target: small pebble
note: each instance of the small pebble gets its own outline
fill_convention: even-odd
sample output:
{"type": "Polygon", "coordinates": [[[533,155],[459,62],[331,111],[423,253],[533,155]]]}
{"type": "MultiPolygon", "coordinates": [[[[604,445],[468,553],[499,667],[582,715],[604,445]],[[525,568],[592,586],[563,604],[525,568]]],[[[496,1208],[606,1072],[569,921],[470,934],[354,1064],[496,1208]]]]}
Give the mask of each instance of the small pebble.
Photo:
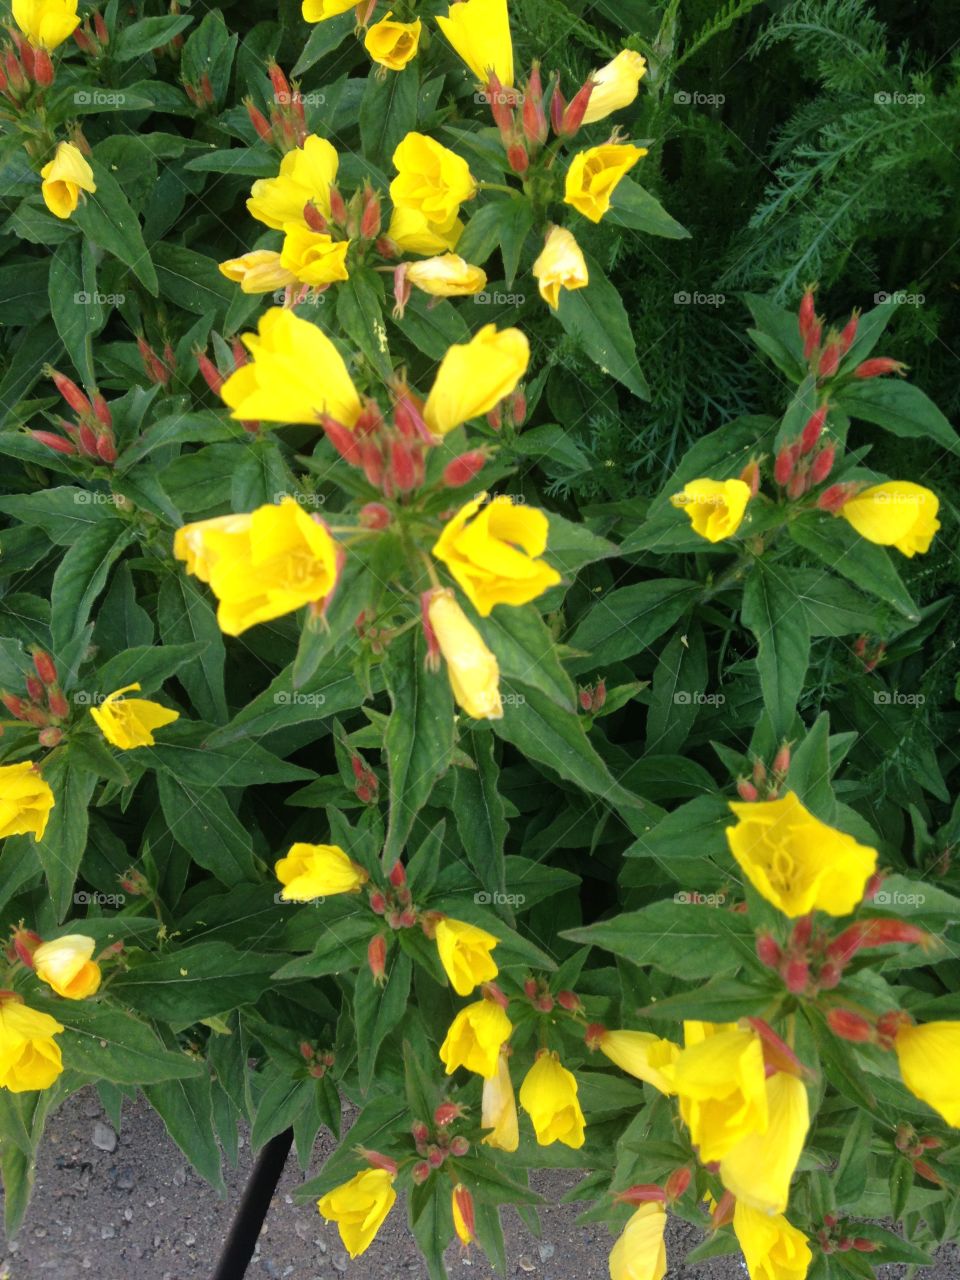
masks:
{"type": "Polygon", "coordinates": [[[106,1152],[113,1152],[117,1145],[117,1135],[112,1126],[101,1121],[97,1121],[93,1128],[92,1142],[95,1147],[106,1152]]]}

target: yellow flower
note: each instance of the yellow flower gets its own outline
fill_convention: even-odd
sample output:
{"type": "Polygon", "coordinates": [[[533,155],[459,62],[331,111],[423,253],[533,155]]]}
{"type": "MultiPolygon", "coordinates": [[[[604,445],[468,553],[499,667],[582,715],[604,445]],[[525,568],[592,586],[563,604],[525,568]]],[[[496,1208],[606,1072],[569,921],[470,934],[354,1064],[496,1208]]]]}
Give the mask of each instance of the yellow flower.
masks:
{"type": "Polygon", "coordinates": [[[483,1143],[503,1151],[512,1152],[517,1150],[519,1143],[518,1115],[514,1091],[510,1074],[507,1055],[501,1051],[496,1072],[484,1080],[482,1094],[481,1128],[491,1130],[483,1139],[483,1143]]]}
{"type": "Polygon", "coordinates": [[[408,132],[396,148],[391,159],[398,173],[390,185],[390,196],[395,208],[411,210],[424,218],[432,231],[441,236],[448,236],[456,224],[461,203],[472,198],[476,192],[476,185],[466,161],[454,152],[428,136],[417,132],[408,132]]]}
{"type": "Polygon", "coordinates": [[[284,228],[285,236],[280,257],[282,266],[303,284],[318,287],[350,278],[345,261],[350,241],[334,241],[330,235],[313,231],[301,223],[288,223],[284,228]]]}
{"type": "Polygon", "coordinates": [[[489,80],[489,73],[493,71],[503,86],[512,86],[514,77],[513,51],[506,0],[462,0],[451,5],[447,17],[437,17],[438,26],[456,52],[473,73],[479,83],[486,86],[489,80]]]}
{"type": "Polygon", "coordinates": [[[448,675],[456,702],[469,715],[477,719],[501,719],[503,714],[499,688],[499,668],[496,657],[487,647],[479,633],[466,616],[450,589],[437,589],[432,594],[428,607],[428,617],[441,653],[446,661],[448,675]]]}
{"type": "Polygon", "coordinates": [[[464,259],[452,253],[409,264],[406,269],[406,279],[423,291],[434,296],[447,297],[472,295],[480,292],[485,288],[487,280],[485,272],[479,267],[468,264],[464,259]]]}
{"type": "Polygon", "coordinates": [[[393,208],[386,236],[403,252],[435,254],[454,249],[464,229],[464,223],[456,218],[450,227],[440,232],[418,211],[408,208],[393,208]]]}
{"type": "Polygon", "coordinates": [[[436,941],[441,962],[454,990],[461,996],[469,995],[478,984],[495,979],[499,969],[490,954],[500,940],[481,928],[445,916],[438,923],[436,929],[436,941]]]}
{"type": "Polygon", "coordinates": [[[677,1061],[664,1071],[679,1095],[681,1116],[689,1128],[691,1141],[698,1148],[701,1162],[707,1163],[721,1159],[749,1134],[766,1131],[768,1120],[765,1069],[761,1042],[754,1031],[707,1024],[693,1024],[677,1061]]]}
{"type": "Polygon", "coordinates": [[[582,122],[588,124],[598,121],[632,103],[637,97],[640,79],[645,75],[647,67],[644,58],[639,53],[625,49],[601,69],[593,73],[594,84],[582,122]]]}
{"type": "Polygon", "coordinates": [[[67,220],[78,205],[81,191],[93,193],[97,190],[91,167],[79,149],[71,143],[61,141],[58,145],[54,158],[41,169],[41,193],[47,207],[55,216],[67,220]]]}
{"type": "Polygon", "coordinates": [[[469,1245],[474,1239],[474,1220],[472,1196],[468,1189],[459,1182],[453,1189],[451,1202],[452,1216],[456,1235],[463,1245],[469,1245]]]}
{"type": "Polygon", "coordinates": [[[41,776],[36,766],[30,760],[0,767],[0,837],[32,833],[36,841],[42,839],[51,811],[55,803],[54,794],[49,785],[41,776]]]}
{"type": "Polygon", "coordinates": [[[96,992],[101,983],[101,969],[91,958],[95,949],[95,939],[79,934],[65,936],[39,945],[33,953],[34,968],[38,977],[64,998],[80,1000],[96,992]]]}
{"type": "Polygon", "coordinates": [[[865,540],[884,546],[893,546],[908,558],[927,552],[940,525],[937,518],[939,499],[931,490],[909,481],[889,481],[866,489],[846,502],[840,513],[865,540]]]}
{"type": "Polygon", "coordinates": [[[532,1118],[538,1145],[550,1145],[557,1141],[574,1149],[579,1149],[585,1141],[585,1120],[578,1101],[578,1088],[575,1076],[561,1064],[556,1053],[543,1053],[534,1063],[524,1079],[519,1096],[521,1105],[532,1118]]]}
{"type": "Polygon", "coordinates": [[[553,310],[559,306],[560,289],[574,290],[585,287],[589,282],[588,270],[580,247],[571,232],[558,226],[550,226],[543,249],[533,265],[533,274],[537,280],[541,296],[553,310]]]}
{"type": "Polygon", "coordinates": [[[55,1018],[27,1007],[17,998],[0,999],[0,1087],[17,1093],[44,1089],[52,1085],[63,1069],[60,1049],[52,1037],[65,1029],[55,1018]]]}
{"type": "Polygon", "coordinates": [[[488,1079],[498,1074],[501,1046],[510,1038],[513,1028],[506,1012],[496,1000],[484,999],[462,1008],[452,1022],[439,1052],[448,1076],[461,1066],[488,1079]]]}
{"type": "Polygon", "coordinates": [[[702,478],[687,483],[681,493],[673,495],[670,500],[675,508],[686,510],[694,531],[709,542],[718,542],[735,534],[743,519],[751,496],[750,487],[740,479],[721,481],[702,478]]]}
{"type": "Polygon", "coordinates": [[[609,209],[611,196],[618,183],[640,158],[648,154],[646,149],[623,143],[609,143],[580,152],[574,156],[566,176],[564,201],[594,223],[599,222],[609,209]]]}
{"type": "Polygon", "coordinates": [[[297,277],[281,263],[281,254],[275,251],[265,250],[254,250],[236,258],[219,263],[219,269],[222,274],[235,283],[239,283],[243,292],[253,294],[269,292],[297,282],[297,277]]]}
{"type": "Polygon", "coordinates": [[[738,1200],[765,1214],[783,1213],[787,1208],[790,1184],[804,1146],[809,1126],[809,1113],[807,1091],[802,1081],[794,1075],[776,1071],[766,1082],[768,1125],[765,1132],[747,1135],[720,1160],[720,1178],[725,1188],[733,1193],[738,1200]]]}
{"type": "Polygon", "coordinates": [[[304,222],[304,206],[311,200],[324,217],[330,217],[330,188],[336,180],[339,160],[337,152],[330,141],[311,134],[305,140],[302,147],[291,150],[283,157],[277,177],[257,180],[252,186],[247,208],[252,217],[276,230],[282,230],[289,222],[304,222]]]}
{"type": "Polygon", "coordinates": [[[480,615],[486,617],[497,604],[524,605],[561,581],[560,574],[539,558],[546,549],[549,529],[547,517],[538,509],[512,502],[508,496],[501,495],[485,503],[486,494],[482,494],[463,506],[444,528],[432,551],[446,566],[480,615]]]}
{"type": "Polygon", "coordinates": [[[367,872],[350,858],[339,845],[318,845],[302,842],[293,843],[286,856],[275,862],[274,871],[283,886],[280,896],[284,901],[310,901],[317,898],[358,891],[369,879],[367,872]]]}
{"type": "Polygon", "coordinates": [[[140,683],[133,683],[107,695],[99,707],[90,706],[90,714],[107,741],[124,751],[154,744],[153,730],[173,722],[179,718],[179,713],[151,700],[135,698],[131,699],[122,696],[129,691],[140,691],[140,683]]]}
{"type": "Polygon", "coordinates": [[[648,1202],[640,1206],[628,1221],[609,1256],[609,1271],[611,1280],[661,1280],[667,1269],[666,1252],[664,1238],[667,1216],[663,1204],[648,1202]]]}
{"type": "Polygon", "coordinates": [[[341,1240],[351,1258],[356,1258],[368,1248],[396,1200],[392,1174],[384,1169],[370,1168],[360,1172],[347,1182],[330,1191],[317,1202],[318,1211],[328,1221],[336,1222],[341,1240]]]}
{"type": "Polygon", "coordinates": [[[734,1230],[744,1255],[750,1280],[804,1280],[812,1259],[807,1237],[780,1215],[770,1215],[760,1212],[739,1201],[735,1207],[733,1221],[734,1230]]]}
{"type": "Polygon", "coordinates": [[[514,390],[526,371],[529,361],[529,342],[520,329],[510,328],[498,331],[492,323],[481,328],[466,344],[452,344],[442,359],[424,410],[425,421],[432,431],[443,436],[463,423],[486,413],[514,390]]]}
{"type": "Polygon", "coordinates": [[[208,583],[219,601],[218,621],[222,631],[237,636],[250,627],[323,600],[334,588],[338,573],[338,547],[325,527],[307,514],[293,498],[286,498],[278,505],[266,504],[249,515],[195,522],[176,531],[173,555],[193,566],[197,576],[208,583]]]}
{"type": "Polygon", "coordinates": [[[625,1030],[605,1031],[598,1039],[598,1046],[607,1058],[624,1071],[638,1079],[646,1081],[665,1094],[674,1094],[675,1090],[671,1081],[664,1073],[663,1068],[672,1066],[681,1052],[680,1047],[671,1041],[646,1032],[625,1030]]]}
{"type": "Polygon", "coordinates": [[[906,1086],[914,1095],[940,1114],[951,1127],[960,1128],[960,1076],[957,1071],[960,1060],[960,1022],[943,1020],[919,1025],[902,1025],[897,1032],[894,1043],[901,1075],[906,1086]]]}
{"type": "Polygon", "coordinates": [[[81,22],[77,12],[77,0],[12,0],[12,15],[19,29],[33,47],[51,52],[67,39],[81,22]]]}
{"type": "Polygon", "coordinates": [[[221,395],[236,420],[260,420],[282,423],[317,423],[325,413],[348,427],[353,427],[361,411],[361,402],[342,358],[333,343],[320,328],[294,314],[290,309],[270,308],[259,318],[258,334],[244,333],[241,338],[254,359],[235,371],[223,384],[221,395]]]}
{"type": "Polygon", "coordinates": [[[391,11],[385,17],[368,28],[364,40],[364,45],[373,61],[389,70],[400,71],[417,55],[422,25],[420,19],[406,23],[394,19],[391,11]]]}
{"type": "Polygon", "coordinates": [[[757,891],[788,917],[803,916],[816,909],[838,917],[849,914],[862,899],[867,881],[876,869],[878,852],[820,821],[805,808],[793,791],[779,799],[752,803],[729,803],[739,824],[726,829],[727,840],[737,863],[757,891]]]}
{"type": "Polygon", "coordinates": [[[303,18],[308,22],[315,23],[321,22],[343,13],[355,7],[356,0],[302,0],[301,10],[303,18]]]}

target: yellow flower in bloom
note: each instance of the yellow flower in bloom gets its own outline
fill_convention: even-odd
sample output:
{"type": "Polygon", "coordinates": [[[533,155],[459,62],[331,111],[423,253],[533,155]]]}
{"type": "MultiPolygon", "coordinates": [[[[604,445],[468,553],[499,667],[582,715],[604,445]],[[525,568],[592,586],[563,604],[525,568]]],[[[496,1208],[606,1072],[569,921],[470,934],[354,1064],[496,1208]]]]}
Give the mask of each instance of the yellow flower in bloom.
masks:
{"type": "Polygon", "coordinates": [[[435,254],[454,249],[464,229],[464,223],[459,219],[455,219],[451,226],[441,233],[417,210],[406,208],[393,208],[386,236],[403,252],[435,254]]]}
{"type": "Polygon", "coordinates": [[[760,1212],[739,1201],[735,1207],[733,1221],[734,1230],[744,1255],[750,1280],[804,1280],[813,1257],[806,1236],[798,1229],[794,1227],[781,1215],[770,1215],[760,1212]]]}
{"type": "Polygon", "coordinates": [[[529,342],[520,329],[510,328],[498,331],[492,323],[481,328],[466,344],[453,344],[443,357],[424,409],[425,421],[432,431],[443,436],[463,423],[486,413],[514,390],[526,371],[529,361],[529,342]]]}
{"type": "Polygon", "coordinates": [[[96,992],[101,983],[101,971],[99,965],[91,959],[95,948],[95,939],[84,935],[67,935],[58,939],[43,943],[34,950],[33,962],[36,975],[59,995],[69,999],[80,1000],[96,992]]]}
{"type": "Polygon", "coordinates": [[[452,1022],[439,1052],[440,1059],[445,1065],[447,1075],[451,1074],[460,1066],[489,1079],[499,1072],[501,1046],[510,1038],[513,1028],[505,1010],[493,999],[483,999],[461,1009],[452,1022]]]}
{"type": "Polygon", "coordinates": [[[17,1093],[44,1089],[52,1085],[63,1069],[60,1049],[52,1037],[65,1029],[55,1018],[27,1007],[16,998],[5,998],[0,1003],[0,1087],[17,1093]]]}
{"type": "Polygon", "coordinates": [[[517,1150],[519,1143],[519,1132],[517,1106],[506,1053],[500,1052],[497,1071],[483,1082],[482,1095],[481,1128],[490,1130],[483,1139],[483,1143],[503,1151],[512,1152],[517,1150]]]}
{"type": "Polygon", "coordinates": [[[673,495],[670,500],[675,508],[685,510],[696,533],[711,542],[718,542],[735,534],[743,519],[751,496],[750,487],[740,479],[721,481],[702,478],[687,483],[681,493],[673,495]]]}
{"type": "Polygon", "coordinates": [[[816,909],[838,917],[849,914],[862,899],[867,881],[876,871],[878,851],[860,844],[851,836],[826,825],[809,812],[792,791],[779,799],[752,803],[729,803],[738,823],[726,829],[727,840],[736,861],[755,889],[768,901],[789,917],[803,916],[816,909]]]}
{"type": "Polygon", "coordinates": [[[578,1088],[575,1076],[561,1064],[556,1053],[543,1053],[529,1070],[521,1086],[519,1097],[521,1105],[530,1116],[533,1123],[538,1145],[550,1145],[557,1141],[574,1149],[579,1149],[585,1141],[585,1121],[578,1099],[578,1088]]]}
{"type": "Polygon", "coordinates": [[[597,1039],[598,1046],[607,1058],[624,1071],[634,1077],[649,1083],[666,1095],[676,1093],[672,1083],[662,1068],[672,1066],[681,1052],[679,1045],[648,1032],[624,1030],[606,1031],[597,1039]]]}
{"type": "Polygon", "coordinates": [[[491,955],[499,939],[485,930],[464,922],[445,917],[438,922],[436,929],[436,941],[441,962],[454,990],[461,996],[469,995],[478,984],[492,980],[497,976],[498,968],[491,955]]]}
{"type": "Polygon", "coordinates": [[[293,498],[285,498],[278,506],[267,504],[248,515],[213,519],[184,526],[175,533],[174,555],[210,587],[219,600],[218,623],[226,634],[237,635],[255,624],[276,618],[322,600],[334,589],[338,573],[338,553],[336,544],[325,527],[309,516],[293,498]]]}
{"type": "Polygon", "coordinates": [[[276,876],[284,887],[280,896],[286,901],[310,901],[316,898],[357,891],[370,879],[367,872],[350,858],[339,845],[318,845],[298,841],[292,845],[286,856],[276,862],[274,868],[276,876]]]}
{"type": "Polygon", "coordinates": [[[790,1184],[804,1146],[809,1126],[809,1110],[806,1087],[797,1076],[783,1072],[776,1072],[766,1080],[768,1123],[765,1132],[747,1135],[720,1160],[720,1176],[724,1186],[742,1202],[766,1214],[783,1213],[788,1205],[790,1184]]]}
{"type": "Polygon", "coordinates": [[[12,15],[21,32],[33,47],[50,51],[54,50],[69,37],[80,23],[77,0],[12,0],[12,15]]]}
{"type": "Polygon", "coordinates": [[[947,1123],[956,1129],[960,1126],[960,1021],[935,1021],[919,1025],[904,1025],[899,1028],[894,1041],[900,1072],[906,1086],[914,1095],[940,1114],[947,1123]]]}
{"type": "Polygon", "coordinates": [[[47,208],[56,216],[62,219],[68,219],[78,206],[81,191],[95,193],[96,187],[92,170],[87,160],[76,146],[67,142],[60,142],[54,158],[41,169],[41,193],[47,208]]]}
{"type": "Polygon", "coordinates": [[[609,143],[583,151],[574,156],[566,176],[564,201],[594,223],[599,222],[609,209],[611,197],[618,183],[640,158],[647,154],[647,149],[624,143],[609,143]]]}
{"type": "Polygon", "coordinates": [[[540,295],[552,309],[558,308],[560,289],[574,290],[585,287],[589,282],[588,270],[580,247],[571,232],[558,226],[550,226],[543,249],[533,265],[533,275],[537,279],[540,295]]]}
{"type": "Polygon", "coordinates": [[[303,18],[308,22],[315,23],[322,22],[345,12],[355,7],[356,0],[302,0],[301,10],[303,18]]]}
{"type": "Polygon", "coordinates": [[[317,1203],[318,1210],[324,1218],[337,1224],[341,1240],[351,1258],[357,1258],[368,1248],[396,1200],[392,1174],[384,1169],[370,1168],[357,1173],[353,1178],[324,1195],[317,1203]]]}
{"type": "Polygon", "coordinates": [[[420,19],[410,22],[402,22],[393,18],[392,12],[388,12],[384,18],[369,27],[364,38],[364,46],[374,62],[390,70],[401,71],[417,54],[422,25],[420,19]]]}
{"type": "Polygon", "coordinates": [[[291,223],[284,226],[285,236],[280,257],[281,265],[303,284],[318,287],[350,278],[345,262],[350,241],[334,241],[330,235],[313,231],[301,223],[291,223]]]}
{"type": "Polygon", "coordinates": [[[473,73],[479,83],[486,86],[489,80],[489,73],[493,71],[503,86],[512,86],[514,78],[513,51],[506,0],[462,0],[451,5],[447,17],[437,16],[437,23],[445,37],[463,61],[473,73]]]}
{"type": "Polygon", "coordinates": [[[938,520],[939,499],[931,490],[909,481],[890,481],[866,489],[846,502],[839,512],[865,540],[884,546],[893,546],[908,558],[928,551],[934,536],[941,526],[938,520]]]}
{"type": "Polygon", "coordinates": [[[486,503],[486,494],[482,494],[463,506],[444,528],[432,550],[434,555],[443,562],[481,616],[488,616],[496,604],[524,605],[561,581],[560,574],[539,558],[546,549],[549,529],[548,517],[540,510],[513,502],[504,494],[486,503]]]}
{"type": "Polygon", "coordinates": [[[51,811],[55,803],[54,793],[31,761],[26,761],[15,764],[0,766],[0,837],[32,833],[36,841],[42,839],[51,811]]]}
{"type": "Polygon", "coordinates": [[[222,274],[235,283],[239,283],[243,292],[253,294],[269,292],[297,282],[297,277],[281,264],[281,256],[278,252],[269,250],[254,250],[236,258],[219,263],[219,269],[222,274]]]}
{"type": "Polygon", "coordinates": [[[252,186],[247,208],[253,218],[276,230],[282,230],[289,222],[304,222],[304,206],[311,200],[324,217],[330,217],[330,188],[336,180],[339,160],[336,150],[329,141],[316,135],[309,135],[301,148],[292,149],[283,157],[277,177],[257,180],[252,186]]]}
{"type": "Polygon", "coordinates": [[[676,1062],[664,1070],[679,1095],[681,1116],[689,1129],[692,1143],[698,1147],[701,1162],[706,1163],[721,1159],[749,1134],[766,1131],[768,1121],[767,1098],[762,1044],[753,1030],[694,1024],[676,1062]]]}
{"type": "Polygon", "coordinates": [[[661,1280],[667,1269],[666,1251],[664,1239],[667,1217],[664,1207],[661,1203],[649,1202],[640,1206],[628,1221],[609,1256],[609,1271],[611,1280],[661,1280]]]}
{"type": "Polygon", "coordinates": [[[624,49],[612,61],[593,73],[594,84],[583,119],[583,125],[598,121],[632,103],[637,97],[640,79],[645,75],[647,68],[645,60],[639,53],[624,49]]]}
{"type": "Polygon", "coordinates": [[[447,297],[472,295],[480,292],[485,288],[487,280],[486,274],[481,268],[468,263],[453,252],[409,264],[406,269],[406,279],[420,289],[434,296],[447,297]]]}
{"type": "Polygon", "coordinates": [[[242,339],[253,358],[227,378],[221,389],[221,397],[234,412],[230,415],[237,420],[260,420],[282,423],[317,423],[325,413],[348,427],[353,427],[361,411],[361,402],[342,358],[333,343],[320,328],[297,316],[290,310],[278,307],[270,309],[260,317],[257,334],[244,333],[242,339]]]}
{"type": "Polygon", "coordinates": [[[124,694],[131,691],[140,691],[140,683],[133,683],[107,695],[99,707],[90,706],[89,711],[91,716],[108,742],[122,750],[127,750],[154,745],[153,730],[176,721],[180,713],[151,700],[136,698],[123,698],[124,694]]]}
{"type": "Polygon", "coordinates": [[[499,688],[499,668],[496,657],[488,648],[477,630],[465,615],[450,589],[438,589],[433,592],[428,607],[428,617],[441,653],[446,661],[449,680],[457,704],[469,715],[477,719],[501,719],[503,714],[499,688]]]}
{"type": "Polygon", "coordinates": [[[408,132],[396,148],[391,159],[398,175],[390,183],[390,196],[395,208],[411,210],[424,218],[430,229],[442,236],[448,235],[456,223],[461,204],[475,195],[476,185],[466,161],[454,152],[428,136],[417,132],[408,132]]]}

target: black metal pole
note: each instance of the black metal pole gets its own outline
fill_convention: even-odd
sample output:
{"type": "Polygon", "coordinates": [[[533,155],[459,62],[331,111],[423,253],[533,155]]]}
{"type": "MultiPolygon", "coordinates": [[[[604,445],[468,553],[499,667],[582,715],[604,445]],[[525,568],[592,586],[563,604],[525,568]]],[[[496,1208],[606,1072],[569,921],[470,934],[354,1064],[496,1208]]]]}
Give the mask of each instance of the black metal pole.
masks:
{"type": "Polygon", "coordinates": [[[286,1130],[269,1140],[262,1150],[248,1182],[211,1280],[242,1280],[250,1263],[271,1199],[282,1174],[293,1140],[293,1128],[286,1130]]]}

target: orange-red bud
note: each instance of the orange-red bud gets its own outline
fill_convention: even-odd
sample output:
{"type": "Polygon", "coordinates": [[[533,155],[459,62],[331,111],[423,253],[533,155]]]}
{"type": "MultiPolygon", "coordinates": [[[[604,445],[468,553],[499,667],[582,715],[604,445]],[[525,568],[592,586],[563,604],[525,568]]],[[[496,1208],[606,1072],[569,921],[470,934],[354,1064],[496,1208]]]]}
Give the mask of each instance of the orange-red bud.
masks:
{"type": "Polygon", "coordinates": [[[818,442],[824,426],[829,410],[829,405],[824,402],[811,416],[807,421],[803,429],[800,440],[800,452],[801,456],[808,454],[812,451],[818,442]]]}
{"type": "Polygon", "coordinates": [[[839,1008],[832,1008],[827,1015],[827,1022],[831,1031],[840,1038],[855,1043],[865,1043],[872,1042],[875,1038],[875,1026],[861,1015],[849,1009],[839,1008]]]}
{"type": "Polygon", "coordinates": [[[369,941],[367,956],[369,967],[374,980],[379,985],[383,985],[386,979],[385,972],[387,948],[385,936],[378,933],[369,941]]]}
{"type": "Polygon", "coordinates": [[[745,778],[741,777],[737,781],[736,787],[738,794],[743,801],[752,803],[758,799],[759,794],[757,789],[752,782],[745,778]]]}
{"type": "Polygon", "coordinates": [[[781,963],[783,954],[779,945],[769,933],[759,933],[756,940],[756,953],[761,963],[772,969],[777,969],[781,963]]]}
{"type": "Polygon", "coordinates": [[[446,487],[455,488],[460,487],[471,482],[483,468],[487,461],[487,453],[482,449],[475,449],[460,455],[449,462],[443,470],[443,482],[446,487]]]}
{"type": "Polygon", "coordinates": [[[819,361],[817,370],[819,378],[825,378],[833,376],[838,368],[841,355],[839,340],[833,339],[828,342],[821,355],[819,361]]]}
{"type": "Polygon", "coordinates": [[[792,445],[782,447],[776,457],[774,472],[774,477],[777,484],[782,487],[788,485],[792,477],[797,456],[797,447],[792,445]]]}
{"type": "Polygon", "coordinates": [[[864,361],[854,369],[853,376],[858,379],[867,379],[892,373],[903,376],[907,367],[904,363],[885,357],[876,357],[864,361]]]}
{"type": "Polygon", "coordinates": [[[817,453],[810,468],[810,481],[812,485],[817,485],[823,482],[829,475],[832,470],[835,461],[836,449],[834,444],[830,443],[817,453]]]}

